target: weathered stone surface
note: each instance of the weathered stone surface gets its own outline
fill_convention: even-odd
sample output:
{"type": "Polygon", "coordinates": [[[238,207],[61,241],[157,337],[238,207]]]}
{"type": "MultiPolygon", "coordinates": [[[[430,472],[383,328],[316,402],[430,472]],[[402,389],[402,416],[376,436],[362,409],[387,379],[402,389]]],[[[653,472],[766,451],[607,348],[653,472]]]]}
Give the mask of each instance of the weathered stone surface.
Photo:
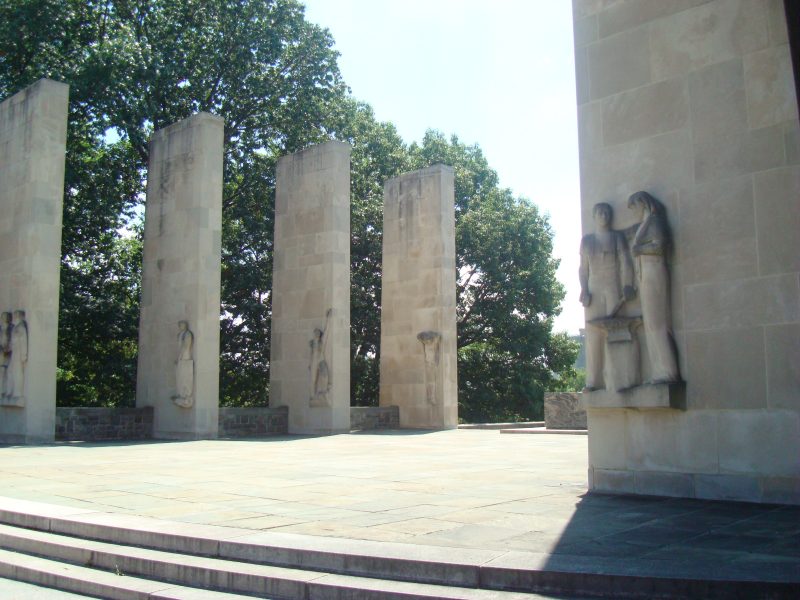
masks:
{"type": "Polygon", "coordinates": [[[227,438],[244,437],[253,437],[273,435],[284,435],[288,433],[288,406],[274,408],[270,407],[219,407],[219,436],[227,438]]]}
{"type": "Polygon", "coordinates": [[[14,376],[15,397],[7,397],[6,406],[0,406],[0,443],[36,443],[52,441],[55,429],[56,367],[61,246],[61,234],[68,99],[68,85],[43,79],[2,102],[0,106],[0,311],[23,311],[27,329],[25,340],[16,335],[17,353],[5,367],[14,376]],[[26,361],[21,362],[23,341],[27,341],[26,361]]]}
{"type": "Polygon", "coordinates": [[[383,265],[382,286],[380,381],[380,406],[399,406],[401,427],[447,429],[457,427],[456,320],[454,173],[452,167],[436,166],[406,174],[386,182],[384,189],[383,265]]]}
{"type": "Polygon", "coordinates": [[[768,388],[767,404],[770,409],[784,409],[797,410],[800,397],[800,335],[800,323],[786,325],[784,324],[765,327],[765,340],[768,388]]]}
{"type": "Polygon", "coordinates": [[[206,113],[200,113],[154,133],[151,139],[145,221],[137,390],[137,407],[153,406],[155,410],[154,436],[158,438],[193,439],[217,437],[218,417],[222,192],[223,119],[206,113]],[[183,355],[179,324],[183,320],[193,334],[188,369],[177,363],[183,355]],[[193,383],[193,395],[185,399],[177,387],[186,388],[188,383],[193,383]]]}
{"type": "Polygon", "coordinates": [[[583,406],[580,393],[567,392],[548,392],[544,394],[544,405],[545,425],[547,429],[585,429],[587,425],[586,409],[583,406]]]}
{"type": "MultiPolygon", "coordinates": [[[[583,232],[591,232],[592,207],[599,202],[610,203],[620,221],[613,226],[621,231],[633,224],[622,217],[625,198],[636,189],[647,190],[666,205],[674,250],[665,256],[670,276],[670,314],[682,378],[686,379],[685,410],[669,410],[669,396],[656,394],[644,402],[652,410],[621,403],[593,392],[585,395],[588,409],[591,486],[595,489],[727,499],[800,502],[800,472],[791,471],[785,457],[797,455],[795,426],[800,415],[800,377],[797,372],[797,331],[800,326],[800,204],[800,127],[783,4],[780,0],[640,1],[574,0],[574,14],[577,37],[576,73],[584,95],[579,111],[583,232]]],[[[641,353],[651,355],[650,340],[640,335],[641,353]]],[[[653,377],[643,369],[642,379],[653,377]]]]}
{"type": "Polygon", "coordinates": [[[154,412],[153,407],[131,408],[114,408],[58,407],[56,411],[56,427],[55,434],[57,440],[72,441],[95,441],[149,439],[153,438],[153,430],[154,412]]]}
{"type": "Polygon", "coordinates": [[[796,119],[797,105],[790,52],[788,44],[782,44],[746,56],[744,62],[744,75],[746,83],[748,124],[753,128],[765,127],[796,119]]]}
{"type": "Polygon", "coordinates": [[[588,56],[588,73],[590,84],[590,99],[595,100],[647,84],[651,81],[651,70],[649,37],[647,29],[636,29],[600,41],[590,46],[588,56]]]}
{"type": "Polygon", "coordinates": [[[689,409],[712,408],[718,409],[735,408],[758,409],[766,408],[766,365],[762,326],[691,331],[686,333],[687,389],[687,403],[689,409]]]}
{"type": "Polygon", "coordinates": [[[387,406],[383,407],[351,407],[350,411],[351,423],[351,430],[397,429],[400,427],[399,418],[399,410],[397,406],[387,406]]]}
{"type": "Polygon", "coordinates": [[[775,273],[793,273],[800,272],[800,237],[797,233],[800,228],[800,167],[793,166],[755,174],[753,183],[759,274],[764,275],[775,273]]]}
{"type": "Polygon", "coordinates": [[[327,433],[348,431],[350,426],[350,161],[350,146],[340,142],[330,142],[280,158],[277,169],[270,384],[270,400],[273,406],[289,406],[289,433],[327,433]]]}

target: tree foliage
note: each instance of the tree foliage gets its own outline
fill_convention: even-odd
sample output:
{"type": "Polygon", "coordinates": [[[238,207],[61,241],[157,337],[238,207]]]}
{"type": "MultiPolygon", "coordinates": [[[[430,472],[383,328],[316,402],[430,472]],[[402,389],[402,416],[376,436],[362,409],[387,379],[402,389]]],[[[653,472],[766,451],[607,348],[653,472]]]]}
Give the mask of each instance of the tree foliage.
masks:
{"type": "Polygon", "coordinates": [[[0,5],[0,97],[7,97],[44,76],[70,83],[70,96],[59,332],[59,404],[124,405],[134,400],[141,248],[140,221],[151,132],[199,111],[213,112],[225,118],[222,302],[221,403],[254,406],[268,402],[268,381],[275,165],[279,156],[331,138],[352,144],[351,351],[353,404],[377,404],[380,342],[380,284],[383,181],[406,171],[442,162],[455,167],[456,187],[459,385],[462,417],[483,420],[534,416],[544,388],[574,360],[574,347],[564,338],[552,335],[552,319],[564,294],[556,279],[550,226],[534,205],[503,188],[479,148],[430,131],[419,144],[405,145],[392,124],[378,121],[368,106],[350,97],[339,73],[330,33],[307,22],[297,0],[4,0],[0,5]]]}
{"type": "Polygon", "coordinates": [[[111,293],[113,281],[126,282],[129,295],[138,293],[139,269],[121,265],[112,241],[133,216],[140,214],[151,132],[200,111],[214,112],[225,118],[225,185],[224,189],[222,363],[223,403],[262,403],[266,401],[271,273],[272,204],[275,157],[330,137],[326,127],[333,105],[346,96],[329,33],[305,21],[301,4],[293,0],[253,0],[237,2],[222,0],[5,0],[0,6],[0,98],[10,95],[43,77],[70,82],[70,96],[59,341],[60,403],[132,403],[135,384],[136,336],[138,300],[128,307],[126,294],[111,293]],[[115,344],[127,349],[99,365],[98,360],[115,344]],[[86,322],[96,324],[98,335],[81,337],[86,322]],[[104,377],[109,368],[120,377],[104,377]]]}

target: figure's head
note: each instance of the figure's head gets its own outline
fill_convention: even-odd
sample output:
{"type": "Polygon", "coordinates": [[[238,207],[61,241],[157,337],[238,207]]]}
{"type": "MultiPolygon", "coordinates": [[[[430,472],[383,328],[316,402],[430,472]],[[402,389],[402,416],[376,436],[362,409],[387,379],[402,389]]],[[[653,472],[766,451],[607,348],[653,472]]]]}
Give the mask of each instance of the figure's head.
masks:
{"type": "Polygon", "coordinates": [[[178,327],[180,332],[183,332],[188,330],[188,321],[184,320],[180,320],[178,323],[178,327]]]}
{"type": "Polygon", "coordinates": [[[659,215],[663,214],[663,207],[660,202],[647,192],[643,191],[638,191],[631,195],[628,200],[628,206],[629,208],[639,212],[642,217],[644,217],[648,214],[659,215]]]}
{"type": "Polygon", "coordinates": [[[593,208],[593,215],[597,228],[601,230],[605,230],[610,229],[613,216],[613,210],[610,204],[604,202],[595,204],[593,208]]]}
{"type": "Polygon", "coordinates": [[[318,341],[321,341],[323,337],[324,333],[323,332],[320,328],[315,328],[314,331],[314,339],[318,341]]]}
{"type": "Polygon", "coordinates": [[[25,311],[23,310],[15,310],[13,313],[13,321],[15,322],[19,322],[24,320],[25,318],[25,311]]]}
{"type": "Polygon", "coordinates": [[[6,324],[10,323],[12,320],[12,313],[10,312],[3,312],[0,316],[0,320],[1,322],[6,324]]]}

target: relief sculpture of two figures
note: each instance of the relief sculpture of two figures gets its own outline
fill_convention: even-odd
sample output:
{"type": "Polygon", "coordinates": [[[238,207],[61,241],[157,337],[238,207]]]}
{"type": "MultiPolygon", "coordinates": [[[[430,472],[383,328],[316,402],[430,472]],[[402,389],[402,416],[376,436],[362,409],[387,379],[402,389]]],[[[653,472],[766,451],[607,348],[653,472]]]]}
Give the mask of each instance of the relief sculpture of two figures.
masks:
{"type": "Polygon", "coordinates": [[[670,247],[670,233],[663,205],[648,193],[641,191],[629,196],[628,207],[637,215],[638,223],[624,230],[612,229],[613,211],[609,204],[599,203],[593,209],[595,232],[583,237],[580,250],[580,269],[581,301],[585,308],[587,373],[585,391],[607,390],[621,392],[642,384],[672,384],[680,381],[676,352],[670,324],[670,289],[667,257],[670,247]],[[638,342],[638,329],[643,328],[648,363],[644,369],[638,342]],[[645,369],[649,376],[643,383],[642,373],[645,369]],[[640,310],[635,307],[637,298],[640,310]]]}

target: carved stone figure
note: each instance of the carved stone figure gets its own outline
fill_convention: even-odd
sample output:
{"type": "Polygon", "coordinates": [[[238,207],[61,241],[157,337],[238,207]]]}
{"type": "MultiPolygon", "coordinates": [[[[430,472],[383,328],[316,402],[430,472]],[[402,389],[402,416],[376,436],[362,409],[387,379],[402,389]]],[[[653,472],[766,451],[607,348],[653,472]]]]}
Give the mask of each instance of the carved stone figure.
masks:
{"type": "Polygon", "coordinates": [[[663,205],[649,194],[640,190],[629,197],[628,207],[637,212],[641,220],[631,243],[631,252],[637,263],[638,285],[646,341],[651,368],[651,379],[648,383],[672,383],[680,381],[676,352],[671,330],[670,315],[670,294],[669,273],[665,258],[670,244],[669,228],[663,205]]]}
{"type": "Polygon", "coordinates": [[[422,343],[424,355],[425,367],[426,400],[429,404],[436,405],[436,392],[438,368],[440,361],[440,350],[441,334],[434,331],[424,331],[417,334],[417,339],[422,343]]]}
{"type": "MultiPolygon", "coordinates": [[[[606,203],[599,203],[594,206],[593,213],[595,224],[595,233],[584,236],[581,242],[580,255],[581,259],[579,273],[581,289],[580,299],[585,308],[586,321],[590,324],[595,320],[615,317],[624,303],[635,296],[633,285],[633,270],[624,234],[611,228],[613,213],[611,206],[606,203]]],[[[604,388],[605,344],[606,336],[601,327],[589,326],[586,331],[586,359],[587,363],[586,392],[604,388]]]]}
{"type": "Polygon", "coordinates": [[[172,398],[175,404],[183,408],[189,408],[193,405],[194,395],[194,372],[193,349],[193,333],[189,328],[188,321],[182,320],[178,322],[179,333],[177,337],[178,343],[178,354],[176,362],[176,382],[177,394],[172,398]]]}
{"type": "Polygon", "coordinates": [[[28,329],[25,317],[25,311],[16,309],[13,313],[12,330],[10,336],[10,357],[6,371],[4,397],[14,400],[18,404],[25,398],[25,373],[28,360],[28,329]]]}
{"type": "Polygon", "coordinates": [[[333,309],[329,309],[326,313],[326,321],[323,329],[315,328],[313,338],[309,343],[310,347],[310,358],[309,369],[311,376],[310,406],[330,406],[328,395],[331,388],[332,382],[326,354],[329,322],[333,309]]]}
{"type": "Polygon", "coordinates": [[[6,396],[7,392],[7,373],[11,355],[10,353],[11,347],[11,334],[13,329],[12,320],[12,313],[8,312],[3,312],[0,316],[0,395],[6,396]]]}

